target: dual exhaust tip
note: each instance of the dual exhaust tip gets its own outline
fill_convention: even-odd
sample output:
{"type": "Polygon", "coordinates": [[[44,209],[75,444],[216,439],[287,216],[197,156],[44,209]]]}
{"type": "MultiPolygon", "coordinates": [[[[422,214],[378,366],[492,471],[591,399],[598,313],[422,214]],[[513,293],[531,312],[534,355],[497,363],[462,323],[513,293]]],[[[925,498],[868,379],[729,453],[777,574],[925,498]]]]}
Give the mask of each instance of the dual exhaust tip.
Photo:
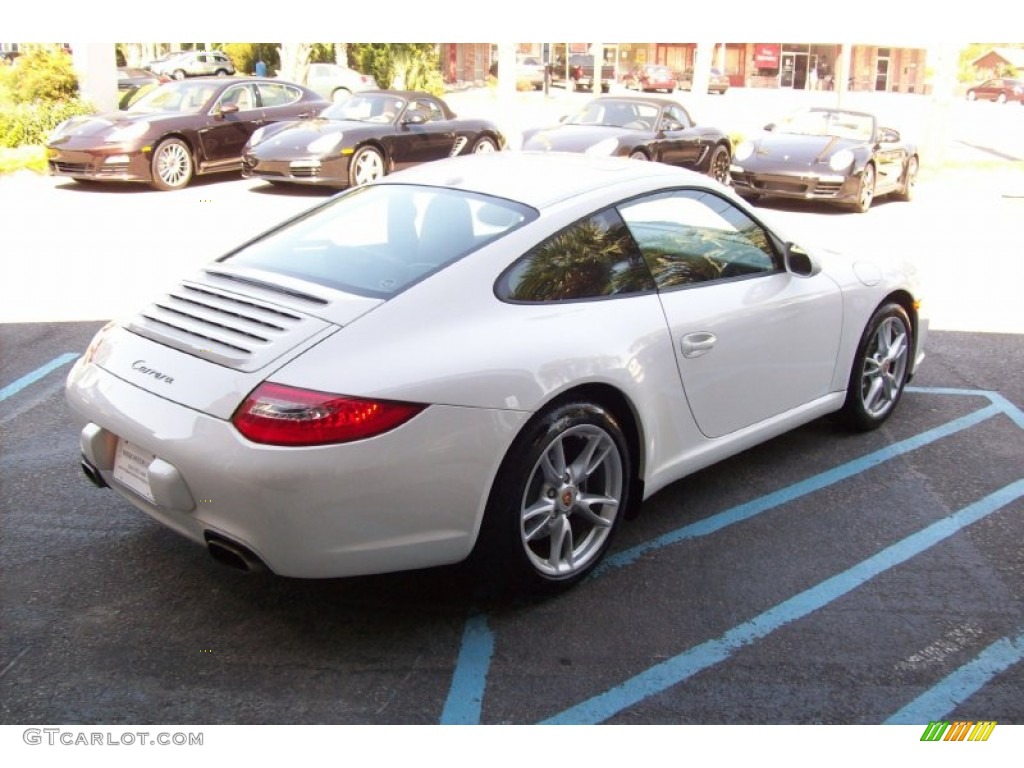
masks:
{"type": "MultiPolygon", "coordinates": [[[[212,558],[223,565],[248,573],[257,573],[267,571],[267,567],[259,557],[245,546],[217,534],[207,531],[205,537],[208,551],[212,558]]],[[[81,462],[81,468],[86,477],[98,488],[108,488],[109,484],[104,479],[100,471],[87,460],[83,458],[81,462]]]]}

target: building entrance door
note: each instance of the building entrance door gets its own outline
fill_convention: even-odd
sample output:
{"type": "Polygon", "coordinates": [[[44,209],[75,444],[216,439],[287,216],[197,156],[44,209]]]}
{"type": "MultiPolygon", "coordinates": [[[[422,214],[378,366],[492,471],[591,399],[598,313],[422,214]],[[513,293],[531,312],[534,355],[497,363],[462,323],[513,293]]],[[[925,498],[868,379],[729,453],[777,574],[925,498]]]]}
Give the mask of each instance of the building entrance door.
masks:
{"type": "Polygon", "coordinates": [[[888,58],[878,57],[876,67],[875,91],[888,91],[889,66],[890,62],[888,58]]]}

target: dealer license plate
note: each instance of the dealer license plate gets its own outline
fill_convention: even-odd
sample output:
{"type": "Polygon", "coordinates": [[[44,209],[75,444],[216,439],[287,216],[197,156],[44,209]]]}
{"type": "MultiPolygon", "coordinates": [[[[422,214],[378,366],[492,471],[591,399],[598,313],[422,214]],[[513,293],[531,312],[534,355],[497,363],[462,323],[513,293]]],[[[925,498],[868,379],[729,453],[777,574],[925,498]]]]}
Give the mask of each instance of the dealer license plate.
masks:
{"type": "Polygon", "coordinates": [[[123,439],[119,439],[115,456],[113,474],[114,479],[137,494],[155,504],[149,481],[148,468],[156,455],[143,450],[123,439]]]}

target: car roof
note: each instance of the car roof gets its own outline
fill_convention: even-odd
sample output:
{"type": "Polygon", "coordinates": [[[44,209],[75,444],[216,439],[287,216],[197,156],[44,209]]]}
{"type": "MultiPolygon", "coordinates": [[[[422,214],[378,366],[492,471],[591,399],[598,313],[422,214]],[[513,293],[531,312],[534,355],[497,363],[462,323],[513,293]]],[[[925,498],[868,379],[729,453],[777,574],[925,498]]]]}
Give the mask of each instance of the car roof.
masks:
{"type": "Polygon", "coordinates": [[[597,97],[586,103],[601,102],[617,102],[640,103],[655,104],[661,106],[683,106],[678,100],[654,95],[646,95],[613,95],[597,97]]]}
{"type": "Polygon", "coordinates": [[[634,187],[638,181],[663,177],[670,186],[674,177],[681,184],[691,184],[705,177],[665,164],[614,157],[597,158],[578,153],[520,151],[467,155],[415,166],[384,178],[378,184],[401,183],[448,187],[518,201],[540,210],[578,195],[600,190],[610,191],[617,187],[634,187]]]}

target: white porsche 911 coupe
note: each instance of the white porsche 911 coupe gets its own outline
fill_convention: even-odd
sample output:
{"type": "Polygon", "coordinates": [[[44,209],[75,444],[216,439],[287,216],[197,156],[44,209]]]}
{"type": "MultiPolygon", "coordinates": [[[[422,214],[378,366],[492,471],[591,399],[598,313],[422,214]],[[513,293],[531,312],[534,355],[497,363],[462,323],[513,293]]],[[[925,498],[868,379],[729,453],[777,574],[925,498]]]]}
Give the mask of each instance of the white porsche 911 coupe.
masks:
{"type": "Polygon", "coordinates": [[[665,165],[574,154],[495,153],[429,163],[341,194],[232,251],[98,334],[68,376],[67,398],[80,425],[85,474],[229,564],[310,578],[376,573],[453,563],[468,558],[519,587],[542,591],[575,584],[600,561],[625,515],[646,497],[689,473],[833,411],[856,430],[876,428],[891,415],[922,357],[927,328],[910,267],[881,260],[808,252],[763,225],[750,207],[711,179],[665,165]]]}

